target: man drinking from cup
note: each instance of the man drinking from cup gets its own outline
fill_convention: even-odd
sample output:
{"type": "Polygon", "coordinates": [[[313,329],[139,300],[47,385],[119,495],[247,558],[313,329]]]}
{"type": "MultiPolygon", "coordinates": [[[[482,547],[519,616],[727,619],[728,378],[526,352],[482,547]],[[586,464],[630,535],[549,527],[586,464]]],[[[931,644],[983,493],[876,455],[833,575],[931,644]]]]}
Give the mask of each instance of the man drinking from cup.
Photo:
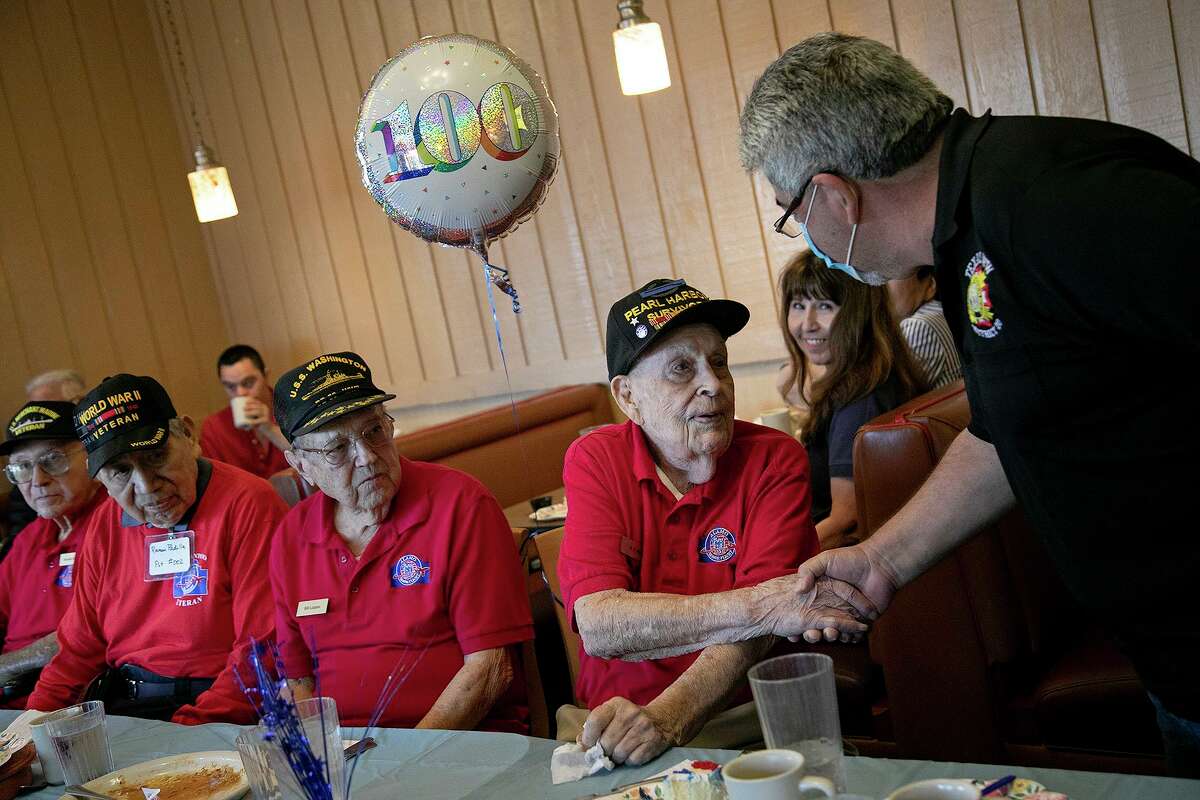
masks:
{"type": "Polygon", "coordinates": [[[740,747],[761,737],[745,682],[746,670],[770,649],[776,636],[797,636],[806,628],[831,630],[836,621],[858,632],[865,629],[825,584],[806,594],[798,593],[792,567],[817,552],[818,542],[810,516],[809,468],[803,447],[786,433],[734,420],[734,382],[727,362],[726,339],[745,327],[750,311],[738,302],[711,299],[681,280],[658,279],[616,302],[608,313],[607,356],[611,393],[630,421],[596,430],[572,444],[565,457],[564,480],[570,510],[558,567],[568,614],[583,640],[576,697],[587,708],[563,707],[558,711],[559,739],[580,738],[585,748],[600,743],[612,760],[640,765],[672,746],[740,747]]]}
{"type": "Polygon", "coordinates": [[[288,468],[283,453],[289,446],[272,415],[272,387],[261,355],[252,347],[240,344],[229,347],[220,354],[217,364],[219,381],[231,401],[228,406],[206,418],[201,425],[200,448],[204,456],[227,463],[264,478],[288,468]]]}
{"type": "Polygon", "coordinates": [[[108,378],[86,395],[75,409],[74,424],[87,452],[88,474],[99,479],[111,497],[96,511],[75,571],[75,598],[58,627],[59,652],[43,671],[26,707],[46,711],[73,704],[88,690],[89,699],[102,699],[111,713],[193,724],[211,722],[251,723],[255,716],[231,673],[244,660],[251,638],[264,639],[272,636],[270,588],[265,571],[271,531],[287,509],[266,481],[223,463],[200,458],[191,418],[178,416],[167,392],[154,378],[121,374],[108,378]]]}
{"type": "Polygon", "coordinates": [[[82,444],[77,440],[72,418],[75,403],[62,401],[27,402],[9,422],[0,455],[8,456],[5,474],[38,517],[21,531],[8,556],[0,566],[0,708],[23,708],[40,672],[59,649],[55,631],[73,596],[75,561],[95,513],[105,495],[88,473],[82,444]]]}
{"type": "Polygon", "coordinates": [[[275,388],[275,412],[292,446],[286,457],[301,477],[321,490],[295,506],[280,524],[272,545],[270,568],[278,641],[286,672],[298,697],[310,696],[319,684],[322,695],[335,698],[342,725],[366,725],[376,711],[380,726],[528,732],[523,685],[516,648],[533,637],[531,612],[512,532],[496,500],[476,479],[450,468],[403,459],[392,444],[393,423],[382,403],[395,397],[374,386],[370,369],[357,353],[343,352],[321,355],[282,375],[275,388]]]}

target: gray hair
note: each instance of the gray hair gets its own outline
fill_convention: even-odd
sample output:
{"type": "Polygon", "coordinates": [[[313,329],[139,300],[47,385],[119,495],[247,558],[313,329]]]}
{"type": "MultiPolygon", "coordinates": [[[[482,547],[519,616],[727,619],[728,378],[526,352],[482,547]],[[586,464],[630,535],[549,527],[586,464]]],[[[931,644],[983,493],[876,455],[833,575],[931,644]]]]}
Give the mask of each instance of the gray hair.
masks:
{"type": "Polygon", "coordinates": [[[873,40],[832,32],[815,35],[786,50],[756,81],[741,114],[740,158],[747,171],[761,171],[776,188],[794,194],[816,173],[830,172],[854,179],[871,180],[889,177],[917,162],[928,151],[955,104],[900,54],[873,40]]]}
{"type": "Polygon", "coordinates": [[[65,401],[72,401],[82,396],[86,390],[86,386],[82,377],[78,372],[68,369],[58,369],[42,373],[30,379],[25,386],[26,395],[31,396],[37,391],[57,384],[60,396],[46,399],[55,399],[65,401]]]}

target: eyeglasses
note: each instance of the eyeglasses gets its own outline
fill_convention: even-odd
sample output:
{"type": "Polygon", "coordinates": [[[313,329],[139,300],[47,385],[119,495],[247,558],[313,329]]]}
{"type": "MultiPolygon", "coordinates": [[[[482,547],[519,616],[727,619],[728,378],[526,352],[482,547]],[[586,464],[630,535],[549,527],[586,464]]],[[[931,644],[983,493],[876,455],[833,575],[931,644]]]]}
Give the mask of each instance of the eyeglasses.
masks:
{"type": "Polygon", "coordinates": [[[6,477],[13,485],[26,483],[32,480],[35,468],[39,466],[46,475],[57,477],[67,473],[70,468],[73,453],[68,453],[58,450],[50,450],[32,461],[17,461],[8,463],[4,469],[6,477]]]}
{"type": "Polygon", "coordinates": [[[351,456],[353,442],[360,441],[373,451],[390,444],[394,428],[394,419],[385,414],[365,428],[356,436],[345,436],[335,439],[322,448],[306,448],[293,445],[293,449],[320,454],[330,467],[342,467],[351,456]]]}
{"type": "Polygon", "coordinates": [[[148,472],[156,472],[165,466],[170,461],[171,455],[170,439],[169,434],[165,443],[161,446],[151,450],[132,452],[104,465],[97,474],[103,482],[119,486],[128,482],[133,473],[135,463],[142,469],[148,472]]]}
{"type": "Polygon", "coordinates": [[[802,233],[800,223],[794,218],[794,214],[801,204],[808,187],[812,181],[811,176],[804,184],[787,207],[785,212],[774,224],[774,231],[790,238],[798,238],[802,233]]]}

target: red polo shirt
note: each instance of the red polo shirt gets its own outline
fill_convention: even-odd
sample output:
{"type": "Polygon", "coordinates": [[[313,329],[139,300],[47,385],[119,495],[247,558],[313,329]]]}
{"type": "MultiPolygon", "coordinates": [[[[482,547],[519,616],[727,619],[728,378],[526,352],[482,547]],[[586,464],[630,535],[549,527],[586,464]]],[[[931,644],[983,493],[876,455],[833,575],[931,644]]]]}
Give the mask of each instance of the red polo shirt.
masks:
{"type": "MultiPolygon", "coordinates": [[[[319,694],[335,698],[343,725],[365,726],[392,670],[411,670],[378,724],[385,727],[413,727],[419,722],[462,666],[466,654],[526,641],[534,637],[528,598],[510,528],[495,499],[477,480],[456,470],[401,458],[402,478],[389,514],[357,560],[333,527],[334,501],[319,492],[294,507],[280,525],[272,546],[270,572],[274,595],[278,640],[287,674],[293,678],[312,676],[316,658],[319,694]],[[301,602],[317,613],[304,613],[301,602]]],[[[479,728],[527,733],[524,686],[519,674],[479,728]]]]}
{"type": "Polygon", "coordinates": [[[253,474],[265,478],[289,467],[283,453],[272,444],[260,442],[254,430],[239,429],[234,426],[231,406],[209,416],[203,421],[200,434],[200,446],[204,456],[233,465],[253,474]]]}
{"type": "MultiPolygon", "coordinates": [[[[566,452],[564,478],[569,511],[558,567],[567,610],[574,626],[573,607],[577,598],[608,589],[687,595],[714,593],[752,585],[792,572],[820,548],[810,514],[809,466],[803,447],[791,437],[769,428],[735,420],[733,440],[711,480],[688,491],[679,500],[662,484],[642,430],[631,422],[601,428],[576,441],[566,452]]],[[[617,695],[643,706],[655,698],[691,665],[700,653],[640,662],[590,657],[581,647],[577,699],[591,709],[617,695]]]]}
{"type": "Polygon", "coordinates": [[[190,571],[167,580],[145,581],[148,555],[146,538],[164,531],[133,523],[112,499],[101,504],[77,560],[75,598],[58,628],[59,652],[44,670],[27,707],[50,711],[77,702],[91,680],[106,668],[132,664],[167,677],[217,678],[212,688],[200,695],[196,704],[182,707],[172,720],[186,725],[213,722],[252,723],[256,718],[232,676],[230,668],[244,667],[250,636],[262,640],[272,635],[271,596],[266,571],[271,533],[287,508],[266,481],[223,463],[201,460],[198,487],[203,491],[183,523],[174,529],[195,531],[190,571]]]}
{"type": "MultiPolygon", "coordinates": [[[[37,518],[22,530],[15,540],[12,549],[0,566],[0,653],[6,653],[24,648],[53,632],[67,609],[73,596],[74,576],[77,566],[73,559],[83,543],[96,511],[107,497],[103,489],[98,489],[72,521],[71,531],[63,541],[58,540],[59,528],[53,519],[37,518]]],[[[25,708],[25,696],[6,700],[3,708],[25,708]]]]}

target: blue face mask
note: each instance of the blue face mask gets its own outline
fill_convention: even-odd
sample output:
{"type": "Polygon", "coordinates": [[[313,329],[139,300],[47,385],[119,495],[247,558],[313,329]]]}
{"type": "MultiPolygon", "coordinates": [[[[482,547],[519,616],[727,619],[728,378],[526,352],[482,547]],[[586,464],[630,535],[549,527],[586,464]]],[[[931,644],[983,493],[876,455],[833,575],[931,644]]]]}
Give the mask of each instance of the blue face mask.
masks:
{"type": "Polygon", "coordinates": [[[885,281],[877,280],[879,276],[874,273],[868,273],[869,277],[865,278],[849,263],[858,226],[856,222],[852,228],[845,262],[836,262],[821,250],[816,245],[809,233],[808,222],[820,188],[820,184],[814,184],[812,197],[809,203],[804,222],[800,224],[801,233],[806,243],[813,255],[823,261],[829,269],[841,271],[857,281],[870,285],[880,285],[885,281]]]}

